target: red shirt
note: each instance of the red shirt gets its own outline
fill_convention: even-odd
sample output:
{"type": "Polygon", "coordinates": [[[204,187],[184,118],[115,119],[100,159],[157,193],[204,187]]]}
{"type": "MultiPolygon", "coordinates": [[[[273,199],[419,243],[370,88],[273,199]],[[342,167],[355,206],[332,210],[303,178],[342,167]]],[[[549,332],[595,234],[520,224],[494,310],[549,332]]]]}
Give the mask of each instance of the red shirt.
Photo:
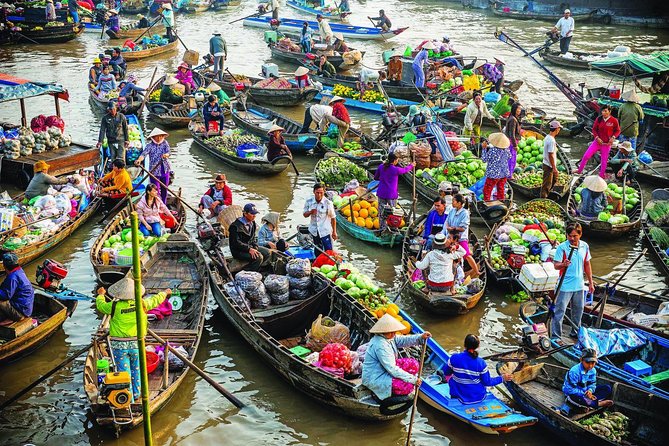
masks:
{"type": "Polygon", "coordinates": [[[618,120],[612,116],[606,121],[600,116],[595,119],[592,130],[594,137],[598,137],[607,144],[609,140],[613,137],[617,137],[621,132],[618,120]]]}
{"type": "Polygon", "coordinates": [[[350,117],[348,112],[344,104],[340,102],[335,102],[332,106],[333,112],[333,116],[349,124],[351,123],[350,117]]]}

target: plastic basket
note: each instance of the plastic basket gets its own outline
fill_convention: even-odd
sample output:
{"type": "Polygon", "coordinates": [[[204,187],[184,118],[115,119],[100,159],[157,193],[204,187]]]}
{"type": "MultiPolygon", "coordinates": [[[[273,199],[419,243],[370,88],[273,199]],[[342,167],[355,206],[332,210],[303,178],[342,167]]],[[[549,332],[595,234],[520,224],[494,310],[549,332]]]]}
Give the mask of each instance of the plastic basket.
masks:
{"type": "Polygon", "coordinates": [[[131,266],[133,263],[133,257],[131,256],[116,255],[115,257],[115,261],[116,265],[127,266],[131,266]]]}

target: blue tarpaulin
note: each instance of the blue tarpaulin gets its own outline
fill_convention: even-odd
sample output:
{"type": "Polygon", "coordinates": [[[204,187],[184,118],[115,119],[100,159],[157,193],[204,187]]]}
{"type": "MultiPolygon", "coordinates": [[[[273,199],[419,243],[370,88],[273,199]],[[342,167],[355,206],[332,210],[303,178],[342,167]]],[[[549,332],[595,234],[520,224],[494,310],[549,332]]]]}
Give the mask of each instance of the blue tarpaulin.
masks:
{"type": "Polygon", "coordinates": [[[621,329],[600,329],[588,328],[581,326],[578,335],[580,349],[591,348],[595,350],[599,357],[627,352],[642,347],[647,343],[647,339],[642,335],[633,329],[629,328],[621,329]]]}
{"type": "Polygon", "coordinates": [[[58,84],[52,84],[33,82],[18,78],[12,76],[4,73],[0,73],[0,103],[15,100],[39,96],[47,94],[56,95],[60,98],[67,100],[68,98],[67,90],[62,86],[58,84]]]}

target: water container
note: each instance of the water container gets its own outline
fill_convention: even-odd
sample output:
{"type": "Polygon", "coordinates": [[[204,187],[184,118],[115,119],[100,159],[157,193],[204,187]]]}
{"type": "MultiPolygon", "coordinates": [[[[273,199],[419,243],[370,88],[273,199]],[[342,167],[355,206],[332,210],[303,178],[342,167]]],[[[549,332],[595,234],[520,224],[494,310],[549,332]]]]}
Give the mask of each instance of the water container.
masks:
{"type": "Polygon", "coordinates": [[[607,95],[612,99],[620,99],[621,95],[621,91],[619,87],[613,86],[614,87],[609,87],[607,90],[607,95]]]}
{"type": "Polygon", "coordinates": [[[270,30],[266,30],[264,33],[264,39],[265,43],[269,44],[270,43],[276,43],[278,39],[278,36],[276,31],[270,30]]]}
{"type": "Polygon", "coordinates": [[[106,374],[109,373],[110,368],[110,364],[108,359],[102,358],[104,359],[101,359],[97,360],[97,374],[104,373],[106,374]]]}
{"type": "Polygon", "coordinates": [[[279,77],[279,72],[278,67],[276,64],[272,63],[266,63],[262,65],[262,73],[263,77],[271,77],[269,76],[279,77]]]}

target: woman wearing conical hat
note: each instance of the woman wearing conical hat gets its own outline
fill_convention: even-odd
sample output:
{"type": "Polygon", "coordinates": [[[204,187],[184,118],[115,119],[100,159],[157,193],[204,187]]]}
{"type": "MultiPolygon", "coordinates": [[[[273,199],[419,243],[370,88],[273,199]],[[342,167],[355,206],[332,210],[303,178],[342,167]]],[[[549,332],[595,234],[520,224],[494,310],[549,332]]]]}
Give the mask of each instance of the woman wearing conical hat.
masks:
{"type": "Polygon", "coordinates": [[[156,126],[148,136],[149,142],[145,145],[144,149],[134,164],[139,166],[145,157],[149,156],[149,170],[156,178],[151,177],[151,183],[155,184],[163,203],[167,205],[167,188],[170,183],[171,175],[170,177],[171,167],[168,160],[171,151],[170,146],[166,139],[169,134],[156,126]]]}

